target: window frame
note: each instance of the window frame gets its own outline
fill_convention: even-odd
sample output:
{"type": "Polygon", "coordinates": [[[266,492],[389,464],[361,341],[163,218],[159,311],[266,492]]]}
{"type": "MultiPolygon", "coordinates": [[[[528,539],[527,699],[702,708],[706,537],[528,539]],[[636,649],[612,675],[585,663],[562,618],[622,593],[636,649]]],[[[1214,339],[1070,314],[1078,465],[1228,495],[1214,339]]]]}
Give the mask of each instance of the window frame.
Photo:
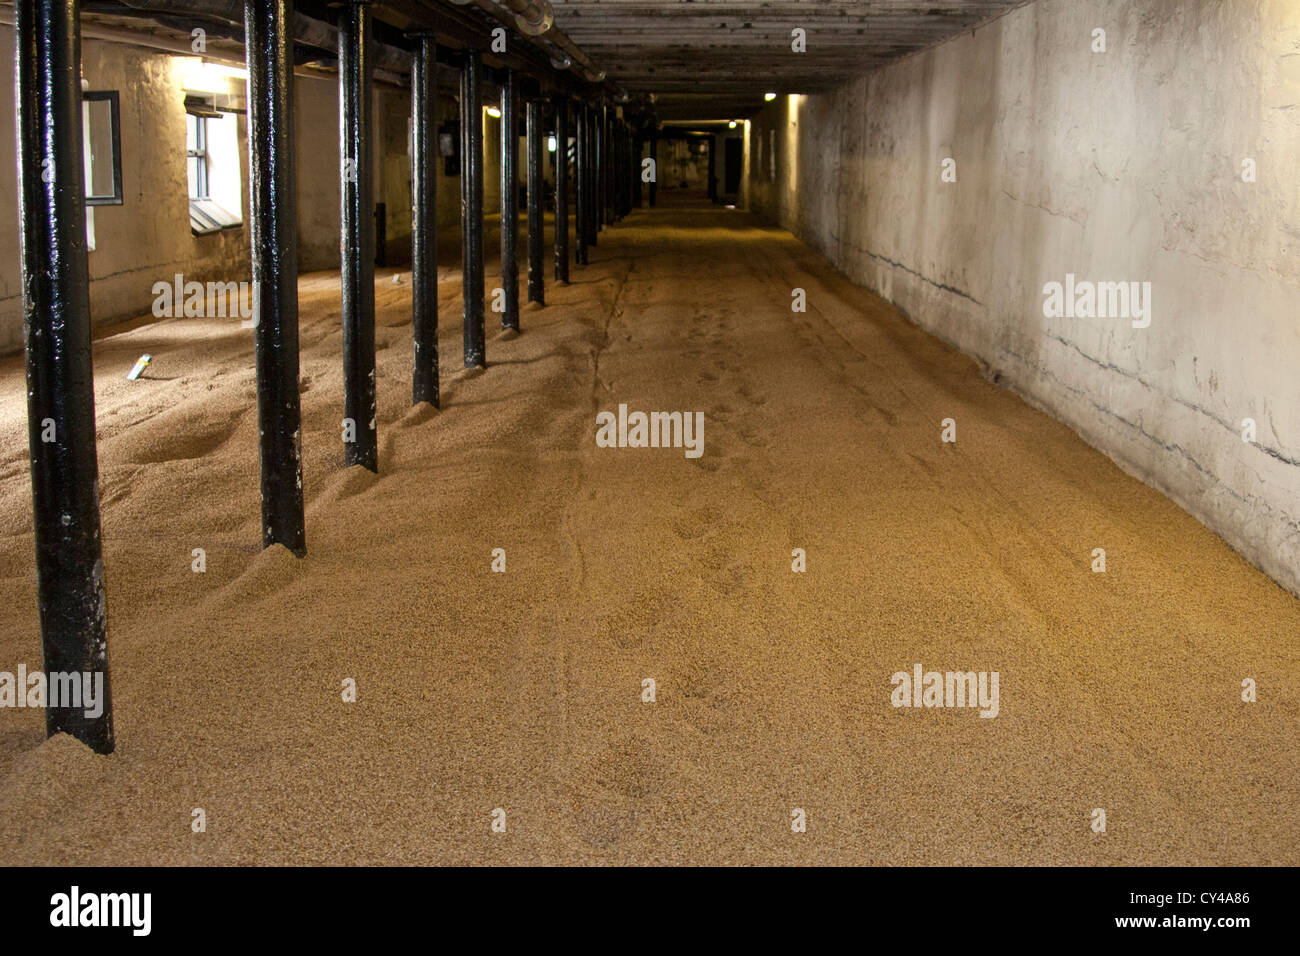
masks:
{"type": "Polygon", "coordinates": [[[240,213],[232,213],[212,198],[211,185],[209,120],[221,117],[223,112],[233,113],[241,111],[220,109],[207,97],[187,93],[185,103],[187,118],[193,117],[195,124],[195,149],[189,149],[187,132],[186,160],[187,195],[189,191],[189,160],[199,159],[197,183],[194,190],[202,195],[188,196],[191,230],[194,236],[212,235],[228,230],[242,229],[244,220],[240,213]]]}
{"type": "Polygon", "coordinates": [[[187,112],[187,120],[192,117],[195,125],[195,149],[190,149],[187,144],[187,166],[190,159],[198,159],[198,182],[195,188],[197,194],[187,197],[191,200],[211,200],[211,190],[208,164],[207,135],[207,125],[208,117],[194,112],[187,112]]]}
{"type": "Polygon", "coordinates": [[[111,149],[112,153],[111,162],[114,186],[114,192],[110,195],[85,196],[85,204],[89,206],[106,205],[124,205],[120,124],[120,100],[119,91],[115,90],[88,91],[82,93],[82,102],[108,102],[110,106],[111,149]]]}

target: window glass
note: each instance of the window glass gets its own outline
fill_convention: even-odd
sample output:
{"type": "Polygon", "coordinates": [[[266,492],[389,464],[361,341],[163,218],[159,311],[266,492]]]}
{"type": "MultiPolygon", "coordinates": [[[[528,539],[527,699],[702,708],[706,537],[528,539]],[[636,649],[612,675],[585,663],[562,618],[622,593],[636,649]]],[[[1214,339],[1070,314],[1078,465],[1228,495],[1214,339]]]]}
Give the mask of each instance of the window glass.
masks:
{"type": "Polygon", "coordinates": [[[240,168],[242,153],[239,137],[239,120],[235,113],[218,109],[209,102],[187,95],[186,144],[188,191],[192,232],[199,236],[241,226],[243,202],[240,168]],[[211,115],[200,115],[204,109],[211,110],[211,115]]]}

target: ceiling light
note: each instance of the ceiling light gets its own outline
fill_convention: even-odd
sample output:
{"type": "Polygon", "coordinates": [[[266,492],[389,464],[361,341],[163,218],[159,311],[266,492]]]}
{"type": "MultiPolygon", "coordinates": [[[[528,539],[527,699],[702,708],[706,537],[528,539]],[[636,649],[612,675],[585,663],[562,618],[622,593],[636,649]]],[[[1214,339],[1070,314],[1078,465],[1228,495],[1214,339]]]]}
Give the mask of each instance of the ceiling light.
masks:
{"type": "Polygon", "coordinates": [[[500,118],[502,114],[499,108],[492,106],[486,106],[485,109],[488,115],[494,118],[500,118]]]}
{"type": "Polygon", "coordinates": [[[728,123],[728,128],[733,129],[737,128],[737,123],[734,119],[728,123]]]}
{"type": "Polygon", "coordinates": [[[773,92],[769,92],[764,94],[765,101],[773,101],[777,96],[777,94],[773,92]]]}

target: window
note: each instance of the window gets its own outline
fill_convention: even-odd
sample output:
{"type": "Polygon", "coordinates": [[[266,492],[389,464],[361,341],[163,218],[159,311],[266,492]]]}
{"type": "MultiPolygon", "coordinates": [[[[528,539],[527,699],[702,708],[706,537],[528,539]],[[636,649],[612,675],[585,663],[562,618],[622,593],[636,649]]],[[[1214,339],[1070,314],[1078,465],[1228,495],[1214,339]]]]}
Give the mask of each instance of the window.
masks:
{"type": "Polygon", "coordinates": [[[119,95],[117,91],[85,91],[83,95],[83,150],[86,197],[86,205],[123,205],[120,140],[119,95]]]}
{"type": "Polygon", "coordinates": [[[190,199],[209,199],[207,142],[207,117],[187,113],[187,150],[189,193],[190,199]]]}
{"type": "Polygon", "coordinates": [[[236,117],[233,112],[217,110],[211,99],[190,94],[186,96],[186,158],[191,228],[195,235],[206,235],[242,225],[241,216],[229,210],[242,208],[240,187],[236,117]]]}

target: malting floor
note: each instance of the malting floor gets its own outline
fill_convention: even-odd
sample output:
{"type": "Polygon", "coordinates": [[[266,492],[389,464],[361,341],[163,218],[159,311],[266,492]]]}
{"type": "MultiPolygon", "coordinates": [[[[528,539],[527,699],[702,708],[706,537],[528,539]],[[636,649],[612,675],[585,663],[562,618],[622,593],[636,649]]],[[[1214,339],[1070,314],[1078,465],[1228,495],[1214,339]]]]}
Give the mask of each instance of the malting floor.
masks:
{"type": "MultiPolygon", "coordinates": [[[[524,312],[522,337],[490,340],[485,374],[460,372],[459,271],[450,263],[441,272],[443,410],[410,410],[410,282],[377,281],[380,474],[342,467],[338,275],[301,279],[303,429],[308,557],[260,550],[256,412],[251,333],[232,320],[179,319],[145,324],[95,342],[111,675],[119,751],[100,758],[66,736],[45,741],[40,711],[0,708],[0,863],[1275,863],[1299,864],[1300,604],[1162,495],[1132,479],[1062,425],[980,377],[974,363],[925,334],[791,237],[735,211],[678,204],[639,213],[605,232],[568,288],[547,281],[547,308],[524,312]],[[1000,673],[999,712],[892,707],[890,676],[923,668],[1000,673]],[[596,414],[628,410],[704,412],[703,456],[689,459],[681,449],[597,448],[596,414]],[[155,355],[144,380],[123,379],[140,352],[155,355]],[[1259,703],[1240,701],[1243,677],[1259,682],[1259,703]],[[791,313],[792,288],[808,290],[808,313],[791,313]],[[958,421],[958,443],[940,442],[940,420],[958,421]],[[1091,550],[1106,547],[1108,572],[1091,573],[1091,550]],[[807,833],[791,832],[793,809],[806,811],[807,833]],[[1106,810],[1107,832],[1090,829],[1093,808],[1106,810]],[[794,548],[806,550],[807,572],[791,572],[794,548]],[[205,810],[206,833],[191,832],[193,809],[205,810]],[[490,570],[495,548],[506,551],[506,573],[490,570]],[[206,572],[192,572],[194,548],[206,550],[206,572]]],[[[40,668],[22,361],[0,361],[0,670],[40,668]]]]}

